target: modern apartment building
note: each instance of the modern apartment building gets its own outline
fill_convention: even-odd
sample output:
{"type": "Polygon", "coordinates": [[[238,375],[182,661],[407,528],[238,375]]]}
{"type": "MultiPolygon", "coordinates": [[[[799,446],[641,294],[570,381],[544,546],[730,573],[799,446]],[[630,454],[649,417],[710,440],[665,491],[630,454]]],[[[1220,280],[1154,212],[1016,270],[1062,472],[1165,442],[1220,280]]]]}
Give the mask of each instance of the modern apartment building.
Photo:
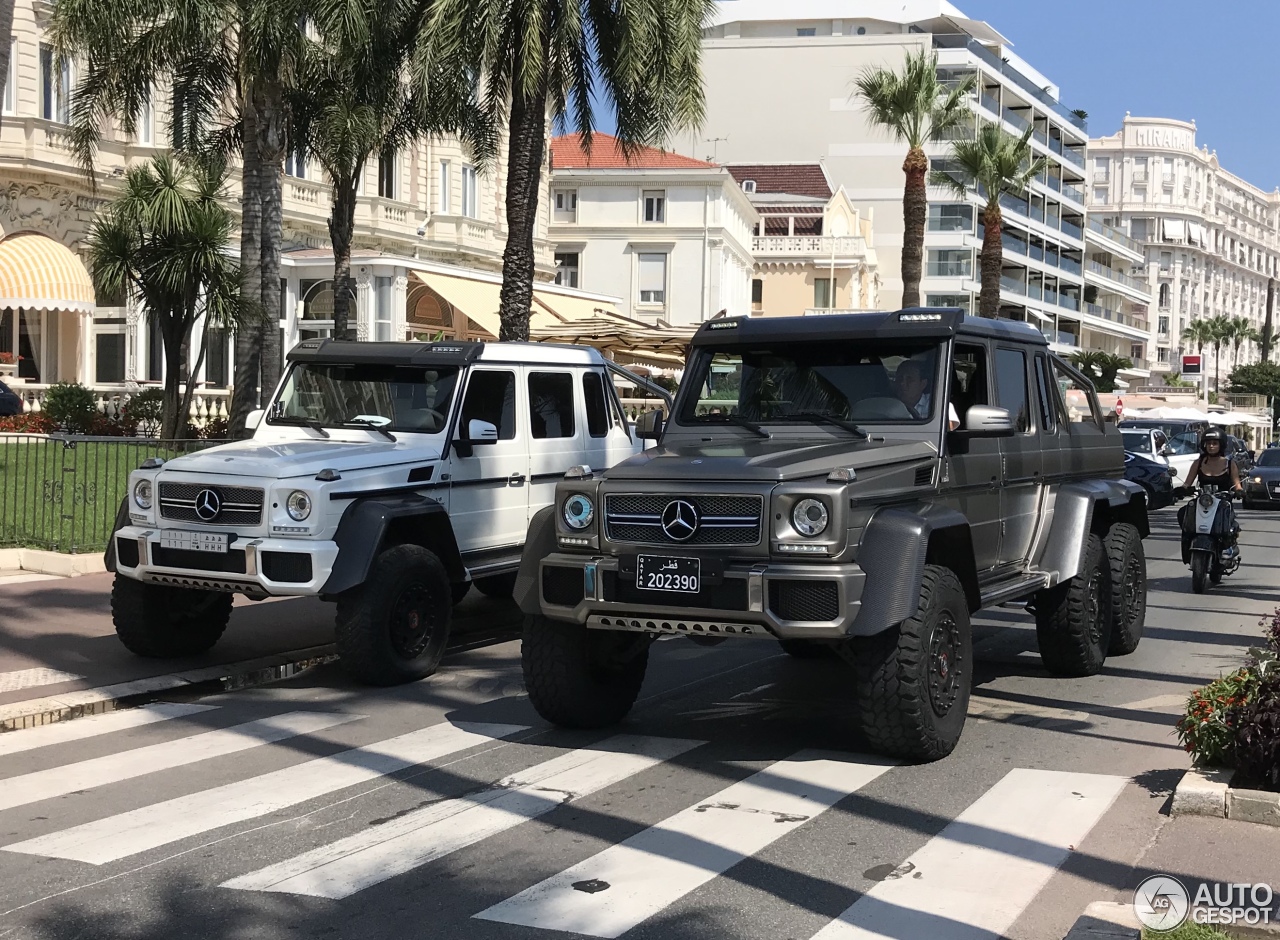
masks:
{"type": "MultiPolygon", "coordinates": [[[[1195,123],[1161,118],[1126,117],[1117,134],[1091,140],[1088,147],[1089,218],[1127,233],[1128,241],[1141,250],[1141,258],[1130,257],[1132,274],[1154,298],[1149,343],[1154,352],[1152,370],[1161,373],[1180,370],[1182,354],[1200,352],[1182,340],[1183,330],[1194,320],[1219,316],[1247,318],[1260,333],[1274,299],[1280,256],[1280,191],[1265,192],[1222,168],[1214,151],[1196,145],[1195,123]]],[[[1244,343],[1239,350],[1240,362],[1256,362],[1261,352],[1255,343],[1244,343]]],[[[1228,345],[1222,349],[1221,375],[1226,378],[1237,352],[1228,345]]],[[[1213,347],[1206,347],[1207,375],[1214,373],[1213,347]]]]}
{"type": "Polygon", "coordinates": [[[759,214],[752,242],[754,265],[752,284],[752,312],[757,315],[790,316],[877,309],[879,285],[879,260],[873,245],[872,220],[852,204],[843,188],[834,189],[822,163],[799,164],[739,164],[726,167],[759,214]]]}
{"type": "Polygon", "coordinates": [[[749,199],[724,167],[647,146],[627,155],[613,136],[596,133],[589,153],[576,133],[551,140],[551,217],[548,238],[553,241],[558,284],[622,297],[620,312],[637,321],[675,326],[697,325],[724,310],[731,316],[749,314],[752,263],[751,244],[757,217],[749,199]]]}
{"type": "MultiPolygon", "coordinates": [[[[969,103],[970,119],[952,136],[973,135],[977,122],[996,123],[1015,135],[1031,127],[1033,151],[1047,159],[1048,167],[1023,198],[1004,198],[1005,248],[1001,315],[1035,322],[1057,339],[1107,336],[1105,343],[1122,348],[1135,331],[1113,329],[1104,317],[1091,317],[1085,297],[1085,116],[1061,102],[1058,87],[1012,50],[1010,42],[988,24],[970,19],[947,0],[819,0],[734,0],[719,3],[717,16],[704,35],[703,56],[707,94],[707,120],[698,135],[677,142],[683,152],[734,163],[824,162],[834,184],[856,205],[874,213],[880,272],[880,306],[900,304],[904,146],[870,123],[861,102],[853,95],[854,79],[867,68],[899,67],[910,51],[936,52],[941,76],[948,82],[976,75],[977,89],[969,103]]],[[[931,188],[922,292],[925,302],[976,308],[982,201],[976,194],[959,201],[942,189],[931,188]]],[[[934,167],[947,167],[948,141],[927,147],[934,167]]]]}

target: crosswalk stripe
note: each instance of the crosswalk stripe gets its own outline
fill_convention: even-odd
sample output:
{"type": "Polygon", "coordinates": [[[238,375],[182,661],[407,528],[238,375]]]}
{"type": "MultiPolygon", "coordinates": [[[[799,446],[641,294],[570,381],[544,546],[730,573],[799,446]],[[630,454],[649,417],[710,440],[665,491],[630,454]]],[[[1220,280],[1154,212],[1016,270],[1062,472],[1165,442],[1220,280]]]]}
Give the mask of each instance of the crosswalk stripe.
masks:
{"type": "Polygon", "coordinates": [[[11,808],[222,756],[293,737],[312,733],[358,719],[359,715],[315,712],[292,712],[174,740],[6,779],[0,782],[0,811],[11,808]]]}
{"type": "Polygon", "coordinates": [[[187,703],[159,703],[142,707],[116,711],[72,721],[64,721],[31,729],[0,734],[0,757],[57,744],[72,742],[214,709],[216,706],[187,703]]]}
{"type": "Polygon", "coordinates": [[[221,886],[235,889],[269,891],[341,899],[509,829],[675,757],[705,742],[644,736],[618,735],[589,748],[579,749],[527,769],[479,793],[438,803],[282,862],[227,881],[221,886]]]}
{"type": "Polygon", "coordinates": [[[1063,862],[1113,804],[1127,781],[1123,777],[1026,769],[1014,769],[898,868],[895,876],[879,882],[835,920],[818,932],[811,940],[870,940],[874,938],[928,937],[932,940],[990,940],[1002,937],[1035,898],[1063,862]]]}
{"type": "Polygon", "coordinates": [[[460,722],[440,724],[358,748],[354,748],[241,781],[184,796],[4,847],[8,851],[103,864],[220,827],[265,815],[400,770],[527,730],[527,726],[460,722]]]}
{"type": "Polygon", "coordinates": [[[46,667],[37,667],[27,669],[0,673],[0,693],[7,693],[40,686],[58,684],[83,679],[82,675],[67,672],[46,667]]]}
{"type": "Polygon", "coordinates": [[[891,769],[891,761],[863,760],[822,752],[800,752],[737,783],[612,847],[474,916],[480,919],[606,938],[617,937],[805,823],[891,769]]]}

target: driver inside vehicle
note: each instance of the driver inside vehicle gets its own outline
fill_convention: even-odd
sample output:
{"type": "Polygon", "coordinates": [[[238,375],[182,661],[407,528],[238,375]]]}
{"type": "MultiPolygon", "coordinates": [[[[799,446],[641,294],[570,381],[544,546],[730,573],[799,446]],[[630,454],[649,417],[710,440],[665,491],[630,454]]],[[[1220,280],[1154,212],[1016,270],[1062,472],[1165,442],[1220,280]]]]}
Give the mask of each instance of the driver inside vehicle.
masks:
{"type": "MultiPolygon", "coordinates": [[[[926,363],[915,359],[905,359],[898,366],[893,377],[893,386],[896,397],[918,418],[927,418],[932,412],[932,382],[929,378],[926,363]]],[[[948,401],[948,430],[956,430],[959,426],[959,418],[953,404],[948,401]]]]}

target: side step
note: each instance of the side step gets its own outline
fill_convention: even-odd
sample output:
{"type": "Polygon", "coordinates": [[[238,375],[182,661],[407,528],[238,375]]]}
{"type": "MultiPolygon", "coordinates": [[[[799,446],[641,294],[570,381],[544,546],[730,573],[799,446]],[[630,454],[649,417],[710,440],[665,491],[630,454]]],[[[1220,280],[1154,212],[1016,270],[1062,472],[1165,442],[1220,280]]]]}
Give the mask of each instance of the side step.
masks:
{"type": "Polygon", "coordinates": [[[1023,599],[1048,585],[1049,575],[1044,572],[1030,572],[1011,579],[998,582],[981,590],[981,608],[987,608],[997,606],[1008,601],[1023,599]]]}

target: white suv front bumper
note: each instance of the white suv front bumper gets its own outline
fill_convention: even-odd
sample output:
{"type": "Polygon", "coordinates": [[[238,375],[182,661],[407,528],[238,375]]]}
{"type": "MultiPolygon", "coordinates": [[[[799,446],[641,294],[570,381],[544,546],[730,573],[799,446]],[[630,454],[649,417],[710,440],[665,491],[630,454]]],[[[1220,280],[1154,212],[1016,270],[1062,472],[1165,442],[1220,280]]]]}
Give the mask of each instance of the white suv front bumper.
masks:
{"type": "Polygon", "coordinates": [[[254,537],[243,537],[232,539],[225,554],[161,549],[161,526],[122,526],[114,535],[117,573],[139,580],[189,588],[242,593],[253,597],[274,596],[310,596],[319,594],[330,576],[338,555],[338,545],[332,541],[254,537]]]}

